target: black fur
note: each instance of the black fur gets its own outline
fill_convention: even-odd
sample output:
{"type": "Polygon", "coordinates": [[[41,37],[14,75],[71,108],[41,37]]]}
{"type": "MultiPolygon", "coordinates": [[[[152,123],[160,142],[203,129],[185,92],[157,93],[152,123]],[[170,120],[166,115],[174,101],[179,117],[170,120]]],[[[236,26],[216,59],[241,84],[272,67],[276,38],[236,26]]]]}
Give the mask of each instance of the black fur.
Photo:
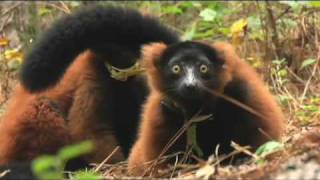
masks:
{"type": "Polygon", "coordinates": [[[117,61],[121,56],[125,52],[134,54],[139,58],[141,45],[152,42],[162,42],[170,44],[178,41],[178,36],[170,30],[162,25],[156,20],[150,17],[145,17],[135,10],[131,9],[125,9],[117,7],[92,7],[83,9],[78,12],[60,19],[36,41],[32,49],[27,55],[22,66],[20,77],[24,87],[33,92],[40,91],[56,84],[63,75],[68,66],[78,54],[88,48],[110,60],[110,63],[120,68],[127,67],[133,64],[133,59],[117,61]]]}
{"type": "Polygon", "coordinates": [[[31,167],[31,163],[29,162],[13,162],[9,164],[11,165],[6,165],[0,166],[0,173],[2,173],[7,170],[10,171],[4,175],[5,176],[0,177],[0,179],[9,180],[37,180],[37,179],[32,172],[31,167]]]}
{"type": "MultiPolygon", "coordinates": [[[[189,119],[201,110],[201,115],[207,115],[211,114],[212,118],[202,122],[197,123],[197,141],[204,154],[204,158],[206,158],[215,152],[215,147],[220,144],[219,153],[229,153],[234,149],[230,146],[231,140],[243,145],[253,144],[255,136],[258,132],[259,124],[255,123],[257,117],[249,112],[229,102],[222,98],[213,95],[202,87],[215,91],[220,87],[211,86],[217,84],[221,84],[218,77],[223,65],[224,61],[212,47],[200,43],[192,42],[182,42],[170,46],[164,51],[159,60],[157,66],[159,70],[161,79],[165,82],[165,86],[164,90],[166,98],[162,104],[162,113],[167,122],[179,124],[189,119]],[[188,88],[185,92],[185,88],[181,83],[187,72],[184,71],[177,75],[171,72],[171,67],[178,64],[183,69],[193,67],[196,81],[202,85],[196,87],[191,92],[188,88]],[[209,68],[208,72],[204,75],[196,72],[200,64],[206,64],[209,68]],[[171,105],[173,102],[179,105],[175,107],[171,105]],[[202,94],[201,96],[196,94],[202,94]]],[[[241,102],[247,104],[250,98],[250,92],[248,91],[246,81],[242,79],[235,78],[224,87],[224,94],[241,102]]],[[[181,146],[171,151],[175,152],[183,151],[185,146],[181,146]]],[[[173,132],[177,132],[181,125],[172,126],[173,132]]],[[[186,138],[181,138],[179,144],[185,144],[186,138]]]]}
{"type": "MultiPolygon", "coordinates": [[[[178,103],[185,104],[190,104],[195,105],[199,99],[206,99],[206,97],[211,98],[211,94],[198,86],[205,86],[210,89],[215,89],[220,88],[215,86],[222,84],[219,80],[219,75],[222,68],[221,68],[224,63],[223,59],[219,58],[218,53],[214,49],[207,45],[201,43],[188,41],[174,44],[170,46],[164,51],[159,60],[157,66],[161,74],[163,80],[164,91],[168,93],[166,95],[173,99],[178,103]],[[195,86],[197,87],[185,87],[183,81],[186,76],[186,70],[190,67],[192,67],[195,77],[197,80],[195,86]],[[172,66],[178,65],[182,69],[180,74],[174,74],[172,71],[172,66]],[[206,65],[208,68],[208,72],[204,74],[199,71],[201,65],[206,65]]],[[[198,110],[196,109],[192,110],[188,112],[193,113],[198,110]]],[[[204,102],[202,100],[197,104],[201,104],[204,102]]]]}

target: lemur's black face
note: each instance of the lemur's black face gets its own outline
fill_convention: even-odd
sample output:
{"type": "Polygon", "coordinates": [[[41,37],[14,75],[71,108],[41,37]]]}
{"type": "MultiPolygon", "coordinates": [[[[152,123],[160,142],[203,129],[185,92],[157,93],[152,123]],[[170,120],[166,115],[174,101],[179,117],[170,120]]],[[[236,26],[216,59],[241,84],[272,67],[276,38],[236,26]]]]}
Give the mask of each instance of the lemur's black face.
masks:
{"type": "Polygon", "coordinates": [[[158,65],[162,79],[165,82],[164,93],[172,99],[182,102],[201,102],[205,101],[207,97],[212,97],[206,89],[207,88],[214,90],[220,88],[220,73],[224,68],[224,60],[218,57],[217,52],[210,46],[194,42],[184,42],[170,46],[164,51],[158,65]]]}

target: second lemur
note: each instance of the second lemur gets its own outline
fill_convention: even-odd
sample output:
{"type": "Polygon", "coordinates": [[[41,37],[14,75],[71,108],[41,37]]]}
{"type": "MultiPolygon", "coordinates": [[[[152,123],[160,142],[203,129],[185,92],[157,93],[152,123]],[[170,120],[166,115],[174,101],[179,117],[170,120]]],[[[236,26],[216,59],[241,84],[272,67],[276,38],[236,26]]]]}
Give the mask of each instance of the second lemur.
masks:
{"type": "MultiPolygon", "coordinates": [[[[196,123],[196,142],[202,151],[204,159],[214,153],[217,146],[219,153],[229,153],[232,149],[230,145],[231,140],[241,145],[250,145],[254,149],[271,139],[279,139],[283,132],[284,120],[282,112],[276,102],[255,71],[244,61],[239,58],[229,44],[220,42],[213,45],[197,42],[182,42],[167,46],[161,43],[155,43],[144,48],[144,61],[147,72],[148,83],[151,91],[145,104],[137,140],[132,149],[129,158],[129,171],[136,175],[143,175],[148,169],[143,165],[159,158],[165,147],[186,121],[191,119],[195,114],[202,115],[211,115],[209,119],[196,123]],[[253,109],[252,112],[224,98],[226,96],[237,101],[253,109]],[[220,92],[224,96],[219,96],[220,92]]],[[[185,133],[168,149],[166,154],[185,150],[187,138],[185,133]]]]}

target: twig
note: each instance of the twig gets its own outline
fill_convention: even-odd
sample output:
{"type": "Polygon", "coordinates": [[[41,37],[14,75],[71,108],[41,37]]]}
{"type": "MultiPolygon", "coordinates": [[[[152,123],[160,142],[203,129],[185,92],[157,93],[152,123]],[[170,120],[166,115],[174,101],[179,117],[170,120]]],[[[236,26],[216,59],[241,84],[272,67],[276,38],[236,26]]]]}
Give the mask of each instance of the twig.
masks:
{"type": "Polygon", "coordinates": [[[311,74],[308,80],[307,81],[306,85],[302,94],[300,98],[300,102],[302,102],[303,101],[308,90],[310,85],[311,81],[315,74],[320,60],[320,47],[318,47],[318,51],[317,60],[313,67],[312,73],[311,74]]]}
{"type": "Polygon", "coordinates": [[[57,5],[53,3],[48,2],[47,4],[50,6],[51,6],[67,14],[70,14],[71,13],[69,9],[66,9],[57,5]]]}
{"type": "Polygon", "coordinates": [[[169,141],[162,150],[158,156],[153,162],[151,166],[145,171],[144,175],[148,172],[153,172],[154,167],[159,163],[159,161],[162,157],[168,150],[178,139],[190,126],[191,124],[195,122],[199,122],[204,120],[210,117],[212,115],[203,116],[199,116],[199,115],[201,112],[201,110],[200,110],[188,120],[186,122],[175,134],[169,141]]]}
{"type": "Polygon", "coordinates": [[[19,2],[13,5],[5,11],[2,13],[1,13],[0,17],[1,15],[1,17],[5,15],[19,6],[23,3],[25,2],[19,2]]]}
{"type": "Polygon", "coordinates": [[[72,13],[71,12],[70,8],[64,3],[66,2],[60,1],[58,2],[61,4],[68,14],[72,13]]]}
{"type": "Polygon", "coordinates": [[[114,152],[115,154],[117,150],[118,151],[120,147],[118,146],[103,160],[95,169],[94,172],[95,172],[99,171],[104,164],[114,155],[114,152]]]}
{"type": "Polygon", "coordinates": [[[3,22],[0,27],[0,33],[1,31],[3,35],[4,34],[3,30],[6,25],[10,23],[8,23],[9,21],[9,20],[12,16],[12,14],[8,16],[5,16],[7,17],[2,19],[4,19],[3,22]]]}
{"type": "Polygon", "coordinates": [[[256,160],[260,159],[259,156],[258,156],[255,154],[246,149],[246,147],[243,147],[236,143],[232,141],[231,144],[231,146],[237,150],[246,154],[252,157],[256,160]]]}
{"type": "MultiPolygon", "coordinates": [[[[230,153],[226,155],[221,157],[221,156],[217,159],[218,160],[211,165],[215,166],[219,166],[221,162],[224,162],[222,161],[229,159],[227,158],[231,158],[231,157],[236,155],[242,153],[242,151],[240,151],[234,147],[232,145],[231,143],[231,145],[235,150],[230,153]]],[[[244,149],[249,147],[242,147],[244,149]]]]}
{"type": "Polygon", "coordinates": [[[170,179],[173,178],[175,172],[177,167],[178,161],[178,156],[176,156],[175,164],[174,164],[172,172],[170,176],[170,179]]]}
{"type": "Polygon", "coordinates": [[[10,170],[4,170],[4,171],[0,173],[0,178],[3,178],[6,174],[10,173],[10,170]]]}
{"type": "Polygon", "coordinates": [[[279,47],[280,49],[280,47],[278,35],[276,23],[276,19],[275,18],[272,10],[271,5],[270,5],[268,0],[266,0],[266,6],[267,4],[266,8],[268,16],[268,17],[272,31],[272,36],[271,34],[272,41],[275,47],[274,46],[275,50],[274,52],[276,56],[278,59],[280,54],[279,47]]]}
{"type": "Polygon", "coordinates": [[[276,21],[286,14],[291,10],[291,8],[289,5],[284,11],[275,18],[276,21]]]}
{"type": "Polygon", "coordinates": [[[152,172],[154,168],[159,162],[159,161],[161,158],[167,151],[178,139],[186,130],[190,125],[191,124],[189,120],[188,122],[183,125],[177,132],[169,141],[162,150],[158,157],[154,161],[150,167],[145,171],[144,175],[149,171],[151,171],[152,172]]]}
{"type": "Polygon", "coordinates": [[[251,113],[263,119],[268,119],[265,116],[255,110],[251,107],[233,98],[216,91],[209,89],[210,88],[202,87],[205,89],[209,92],[214,95],[222,98],[227,101],[228,101],[233,104],[238,106],[251,113]]]}
{"type": "Polygon", "coordinates": [[[273,138],[266,132],[261,128],[258,128],[258,131],[262,133],[264,136],[270,140],[274,140],[274,138],[273,138]]]}
{"type": "Polygon", "coordinates": [[[293,78],[294,76],[296,80],[303,84],[307,83],[304,81],[306,80],[301,79],[297,74],[293,72],[290,68],[286,67],[286,71],[287,69],[288,71],[292,76],[293,74],[293,78]]]}
{"type": "Polygon", "coordinates": [[[267,25],[267,23],[263,17],[262,16],[263,13],[261,8],[260,7],[260,2],[257,0],[255,2],[258,12],[259,11],[258,15],[262,25],[263,25],[264,28],[262,30],[264,31],[263,35],[264,33],[264,43],[265,41],[264,48],[265,52],[264,55],[264,59],[270,59],[269,56],[269,52],[268,54],[269,48],[269,37],[268,35],[269,29],[267,25]]]}

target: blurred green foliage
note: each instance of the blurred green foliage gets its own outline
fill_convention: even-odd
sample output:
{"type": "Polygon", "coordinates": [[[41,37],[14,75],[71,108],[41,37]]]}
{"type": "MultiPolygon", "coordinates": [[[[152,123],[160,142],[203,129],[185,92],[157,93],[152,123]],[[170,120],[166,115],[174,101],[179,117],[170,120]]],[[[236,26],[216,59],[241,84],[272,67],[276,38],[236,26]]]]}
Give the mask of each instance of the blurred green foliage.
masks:
{"type": "Polygon", "coordinates": [[[256,155],[260,158],[255,162],[259,165],[262,165],[266,163],[266,159],[265,161],[266,156],[267,156],[273,153],[283,149],[284,148],[284,144],[276,141],[269,141],[259,147],[256,151],[255,154],[256,155]]]}
{"type": "MultiPolygon", "coordinates": [[[[51,180],[64,179],[64,169],[68,161],[80,156],[88,153],[92,151],[94,147],[93,143],[90,141],[85,141],[78,144],[70,145],[69,145],[63,148],[55,155],[43,155],[35,159],[32,163],[32,168],[33,172],[38,179],[41,180],[51,180]]],[[[92,179],[96,178],[96,180],[99,176],[95,173],[91,172],[86,173],[85,171],[80,171],[78,175],[76,171],[76,173],[75,178],[73,179],[78,180],[86,178],[88,179],[89,177],[92,179]]]]}

